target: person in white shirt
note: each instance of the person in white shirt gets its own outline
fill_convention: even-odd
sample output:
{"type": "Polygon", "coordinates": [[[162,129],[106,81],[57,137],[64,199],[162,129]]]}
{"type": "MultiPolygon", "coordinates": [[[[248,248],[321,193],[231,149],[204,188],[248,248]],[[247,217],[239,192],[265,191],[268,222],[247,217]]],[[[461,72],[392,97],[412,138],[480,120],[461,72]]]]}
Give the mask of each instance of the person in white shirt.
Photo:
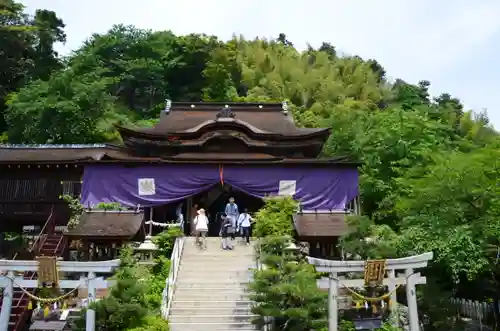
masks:
{"type": "Polygon", "coordinates": [[[251,224],[253,219],[252,218],[248,212],[248,209],[245,208],[243,213],[239,215],[238,222],[238,228],[240,229],[242,237],[243,238],[245,239],[247,245],[250,245],[250,234],[251,224]]]}
{"type": "Polygon", "coordinates": [[[207,217],[205,214],[205,210],[202,208],[197,211],[197,216],[194,218],[193,223],[195,225],[196,235],[196,243],[200,248],[205,249],[206,249],[206,236],[208,232],[208,224],[209,222],[207,217]]]}

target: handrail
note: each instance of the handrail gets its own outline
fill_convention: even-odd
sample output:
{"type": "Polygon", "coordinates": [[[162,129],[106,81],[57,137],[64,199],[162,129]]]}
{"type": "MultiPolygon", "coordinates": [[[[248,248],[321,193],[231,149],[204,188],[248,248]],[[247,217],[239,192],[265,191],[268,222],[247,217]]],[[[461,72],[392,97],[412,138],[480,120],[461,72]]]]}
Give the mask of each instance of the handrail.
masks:
{"type": "MultiPolygon", "coordinates": [[[[48,217],[45,223],[40,232],[31,246],[29,250],[29,251],[33,251],[38,240],[42,235],[46,227],[51,220],[53,213],[54,205],[52,205],[51,208],[51,212],[48,217]]],[[[17,256],[18,256],[19,252],[16,252],[12,260],[16,260],[17,256]]]]}
{"type": "Polygon", "coordinates": [[[59,249],[61,246],[64,252],[64,249],[66,241],[66,237],[62,235],[59,240],[57,245],[54,251],[54,254],[57,255],[59,251],[59,249]]]}
{"type": "Polygon", "coordinates": [[[179,268],[184,246],[185,238],[183,237],[178,237],[175,242],[171,256],[170,268],[168,276],[166,280],[165,287],[162,294],[161,315],[164,319],[168,318],[174,292],[174,289],[178,274],[179,268]]]}
{"type": "Polygon", "coordinates": [[[44,233],[45,229],[46,229],[48,224],[51,223],[53,214],[54,206],[53,204],[51,207],[51,212],[47,220],[41,230],[39,234],[33,243],[29,251],[34,251],[35,248],[39,240],[44,233]]]}
{"type": "MultiPolygon", "coordinates": [[[[52,220],[54,205],[52,205],[50,214],[41,230],[39,234],[32,245],[30,249],[30,251],[34,251],[35,248],[39,238],[42,236],[47,226],[52,220]]],[[[15,331],[19,330],[19,329],[22,324],[27,318],[26,314],[28,313],[28,307],[25,307],[24,311],[20,314],[14,328],[15,331]]],[[[35,278],[36,272],[30,271],[32,272],[27,272],[22,275],[25,275],[29,280],[33,280],[35,278]]],[[[16,305],[15,308],[18,308],[22,302],[26,294],[23,292],[16,305]]],[[[17,252],[12,260],[15,260],[18,254],[17,252]]]]}

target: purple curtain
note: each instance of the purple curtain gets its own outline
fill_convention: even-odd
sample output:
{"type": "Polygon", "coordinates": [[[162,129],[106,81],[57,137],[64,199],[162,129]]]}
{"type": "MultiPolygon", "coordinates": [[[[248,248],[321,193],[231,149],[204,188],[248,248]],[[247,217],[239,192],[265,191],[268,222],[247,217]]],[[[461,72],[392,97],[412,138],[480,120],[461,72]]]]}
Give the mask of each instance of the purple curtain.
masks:
{"type": "Polygon", "coordinates": [[[119,202],[122,206],[133,207],[138,205],[145,206],[156,206],[184,199],[208,189],[219,181],[219,171],[216,165],[201,166],[193,165],[158,166],[154,165],[149,166],[129,167],[117,165],[90,165],[85,167],[84,172],[82,190],[82,205],[95,205],[101,202],[119,202]],[[154,194],[148,195],[140,195],[139,188],[139,182],[141,178],[154,179],[154,194]]]}
{"type": "Polygon", "coordinates": [[[286,191],[299,201],[304,209],[344,209],[346,204],[358,195],[358,174],[356,168],[339,167],[335,168],[322,168],[290,166],[223,166],[222,173],[217,165],[158,165],[131,167],[115,165],[90,165],[85,168],[83,180],[82,201],[84,205],[95,205],[100,202],[118,202],[125,206],[155,206],[180,200],[209,189],[213,185],[220,183],[222,177],[224,182],[248,194],[258,197],[281,194],[286,191]]]}
{"type": "Polygon", "coordinates": [[[224,180],[237,189],[251,195],[258,197],[262,197],[279,194],[280,185],[280,181],[294,181],[296,184],[294,198],[301,202],[302,207],[309,210],[316,209],[344,209],[347,204],[358,195],[358,174],[356,168],[322,168],[300,167],[286,167],[282,166],[274,167],[255,167],[233,166],[224,166],[224,180]]]}

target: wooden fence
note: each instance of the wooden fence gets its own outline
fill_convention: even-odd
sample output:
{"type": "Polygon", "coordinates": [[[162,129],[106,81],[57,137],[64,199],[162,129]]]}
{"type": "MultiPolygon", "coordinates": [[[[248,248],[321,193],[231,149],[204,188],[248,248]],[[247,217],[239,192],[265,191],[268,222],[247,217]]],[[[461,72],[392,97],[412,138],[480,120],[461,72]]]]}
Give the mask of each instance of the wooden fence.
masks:
{"type": "Polygon", "coordinates": [[[461,317],[468,318],[473,320],[484,321],[492,317],[493,315],[493,303],[482,302],[469,300],[465,299],[455,298],[451,298],[451,303],[458,308],[457,310],[461,317]]]}

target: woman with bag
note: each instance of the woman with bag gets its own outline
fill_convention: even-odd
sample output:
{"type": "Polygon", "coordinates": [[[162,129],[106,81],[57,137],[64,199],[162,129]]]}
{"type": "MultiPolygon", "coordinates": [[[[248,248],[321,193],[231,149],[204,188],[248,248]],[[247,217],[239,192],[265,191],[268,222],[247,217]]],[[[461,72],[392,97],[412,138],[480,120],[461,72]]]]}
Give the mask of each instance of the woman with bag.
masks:
{"type": "Polygon", "coordinates": [[[197,215],[193,221],[195,227],[196,235],[196,243],[201,249],[205,250],[207,246],[206,245],[206,236],[208,232],[208,224],[209,222],[207,217],[205,214],[205,210],[202,208],[197,211],[197,215]]]}

